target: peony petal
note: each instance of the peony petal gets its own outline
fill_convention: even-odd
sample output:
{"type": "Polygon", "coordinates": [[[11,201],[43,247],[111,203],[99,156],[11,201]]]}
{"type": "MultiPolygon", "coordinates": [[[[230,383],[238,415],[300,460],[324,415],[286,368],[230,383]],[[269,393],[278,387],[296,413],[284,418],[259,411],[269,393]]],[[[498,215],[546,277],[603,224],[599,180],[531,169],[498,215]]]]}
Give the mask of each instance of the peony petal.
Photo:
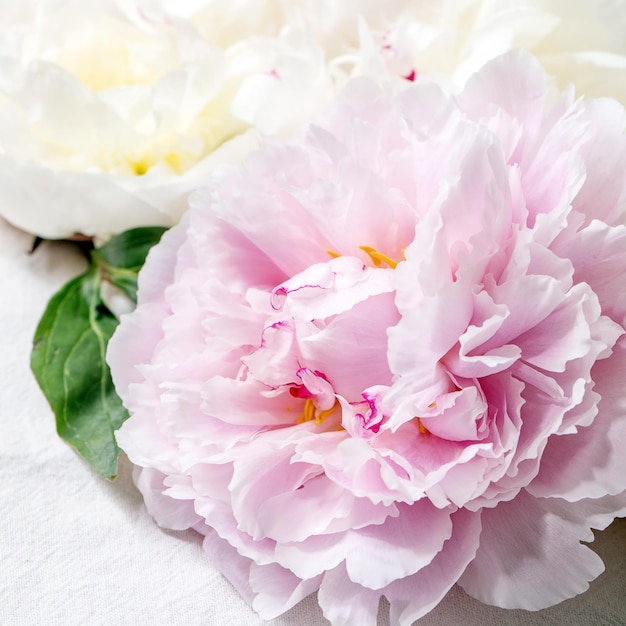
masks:
{"type": "Polygon", "coordinates": [[[318,599],[325,616],[333,626],[352,626],[356,624],[360,626],[377,626],[377,617],[381,592],[367,589],[353,582],[347,573],[345,567],[341,565],[325,573],[318,594],[318,599]]]}
{"type": "Polygon", "coordinates": [[[244,356],[241,360],[248,368],[252,377],[256,380],[271,388],[298,383],[297,372],[300,368],[298,357],[294,325],[288,321],[279,321],[263,329],[261,344],[257,350],[248,356],[244,356]]]}
{"type": "Polygon", "coordinates": [[[149,468],[134,471],[134,477],[137,487],[143,495],[146,508],[160,526],[176,530],[184,530],[193,527],[203,520],[195,511],[193,500],[187,499],[176,499],[164,494],[167,488],[164,484],[165,475],[149,468]]]}
{"type": "Polygon", "coordinates": [[[274,495],[269,495],[259,508],[257,514],[257,522],[267,537],[279,538],[285,542],[294,542],[305,541],[308,536],[338,533],[384,523],[389,516],[398,514],[394,505],[389,507],[379,504],[374,504],[369,498],[356,498],[352,493],[329,480],[325,475],[307,479],[303,485],[295,489],[274,495]],[[277,515],[278,511],[288,511],[289,514],[277,515]]]}
{"type": "Polygon", "coordinates": [[[389,516],[384,524],[367,526],[359,530],[350,530],[341,534],[311,536],[302,542],[276,545],[277,561],[304,579],[313,576],[325,569],[333,568],[345,560],[346,571],[353,582],[370,589],[381,589],[393,581],[412,574],[428,565],[441,548],[445,540],[450,537],[452,530],[449,512],[438,510],[427,499],[410,506],[398,506],[398,515],[389,516]],[[363,551],[363,545],[367,545],[368,549],[363,551]],[[419,533],[414,532],[419,527],[419,533]]]}
{"type": "Polygon", "coordinates": [[[480,513],[472,513],[466,510],[461,509],[452,515],[454,529],[451,537],[445,542],[441,551],[435,556],[430,564],[411,576],[391,583],[384,592],[390,603],[390,623],[402,626],[409,626],[436,606],[461,575],[474,556],[479,545],[479,539],[481,530],[480,513]]]}
{"type": "Polygon", "coordinates": [[[538,126],[544,112],[545,76],[539,63],[531,56],[520,50],[513,50],[486,64],[484,68],[469,79],[461,96],[464,110],[477,119],[481,118],[490,107],[501,109],[512,117],[524,123],[527,134],[531,136],[538,126]]]}
{"type": "MultiPolygon", "coordinates": [[[[269,517],[260,515],[266,502],[272,498],[287,493],[294,492],[311,479],[322,474],[321,468],[312,464],[291,462],[293,444],[266,436],[258,439],[254,448],[247,451],[244,456],[235,460],[233,476],[228,488],[231,494],[233,511],[238,523],[239,529],[247,533],[257,541],[271,536],[271,528],[282,525],[269,517]],[[272,462],[268,462],[268,451],[272,462]],[[270,526],[265,527],[263,520],[270,526]]],[[[295,519],[289,534],[296,536],[302,531],[298,526],[299,521],[295,519]]],[[[333,519],[335,511],[329,509],[326,520],[320,523],[323,527],[333,519]]],[[[314,520],[302,519],[303,526],[319,523],[314,520]]],[[[237,455],[238,450],[234,449],[233,454],[237,455]]]]}
{"type": "MultiPolygon", "coordinates": [[[[35,232],[44,238],[61,239],[79,233],[89,236],[97,235],[107,239],[111,234],[135,227],[156,225],[173,226],[174,220],[166,211],[145,202],[129,193],[118,185],[115,180],[100,174],[64,172],[56,172],[34,164],[14,162],[5,155],[0,155],[0,186],[3,190],[0,211],[3,216],[16,226],[29,232],[35,232]],[[53,196],[56,200],[54,213],[49,211],[49,200],[53,196]]],[[[180,192],[172,203],[172,212],[181,213],[184,206],[184,192],[180,192]]]]}
{"type": "Polygon", "coordinates": [[[434,402],[433,410],[421,415],[422,425],[432,434],[449,441],[464,441],[477,440],[478,436],[479,422],[486,412],[488,407],[485,399],[478,388],[470,386],[453,393],[438,397],[434,402]]]}
{"type": "Polygon", "coordinates": [[[574,434],[550,437],[542,461],[539,474],[527,488],[532,495],[539,497],[560,497],[572,502],[584,498],[598,498],[605,494],[618,494],[624,490],[623,478],[626,474],[626,400],[621,392],[621,381],[626,370],[626,341],[623,337],[615,347],[614,355],[608,359],[600,361],[594,366],[593,377],[596,381],[595,390],[599,395],[598,413],[591,426],[581,428],[574,434]]]}
{"type": "Polygon", "coordinates": [[[250,567],[249,584],[255,595],[251,604],[254,610],[265,620],[270,620],[280,615],[295,605],[311,593],[315,592],[319,587],[322,580],[321,575],[311,579],[302,580],[289,571],[275,564],[259,565],[252,563],[250,567]]]}
{"type": "Polygon", "coordinates": [[[264,426],[289,426],[295,424],[300,414],[302,402],[295,399],[289,394],[270,397],[264,394],[270,390],[267,386],[252,379],[243,381],[219,376],[214,376],[204,384],[202,392],[203,401],[202,406],[203,412],[224,422],[235,425],[264,426]]]}
{"type": "Polygon", "coordinates": [[[252,605],[254,594],[249,579],[251,566],[253,562],[249,559],[242,556],[226,541],[220,537],[216,532],[206,526],[202,531],[205,535],[203,542],[203,548],[213,564],[228,580],[235,588],[245,601],[252,605]]]}
{"type": "Polygon", "coordinates": [[[422,500],[410,506],[404,505],[399,506],[399,515],[388,519],[384,526],[370,526],[354,533],[356,542],[353,548],[346,556],[346,569],[351,580],[369,589],[381,589],[395,580],[401,579],[418,571],[429,564],[452,533],[452,522],[450,518],[450,512],[437,509],[427,500],[422,500]],[[356,545],[362,545],[365,541],[368,546],[368,550],[357,549],[356,545]]]}
{"type": "Polygon", "coordinates": [[[316,319],[321,320],[348,310],[357,304],[372,296],[393,291],[392,272],[388,270],[367,268],[359,259],[352,257],[338,257],[324,264],[311,265],[307,270],[275,288],[272,294],[272,306],[279,311],[286,306],[296,320],[310,321],[316,319]]]}
{"type": "MultiPolygon", "coordinates": [[[[585,101],[583,119],[593,125],[593,133],[588,133],[587,140],[580,151],[585,162],[594,166],[587,167],[584,184],[573,202],[573,207],[587,216],[587,222],[597,219],[612,226],[624,225],[624,203],[626,196],[626,183],[622,178],[614,176],[613,172],[626,157],[626,111],[617,103],[607,98],[585,101]]],[[[626,59],[622,58],[622,68],[626,70],[626,59]]],[[[613,88],[607,83],[608,90],[613,88]]],[[[622,103],[625,101],[623,92],[622,103]]]]}
{"type": "Polygon", "coordinates": [[[626,226],[610,227],[595,219],[590,225],[567,237],[561,237],[555,244],[555,250],[562,256],[571,259],[575,272],[576,280],[588,284],[599,299],[603,314],[608,315],[623,326],[626,319],[626,299],[623,292],[623,266],[626,255],[626,226]]]}
{"type": "Polygon", "coordinates": [[[530,610],[540,610],[587,590],[590,581],[597,577],[604,569],[601,559],[588,548],[580,544],[580,540],[589,540],[591,534],[582,510],[577,510],[576,517],[572,518],[573,508],[562,500],[534,498],[523,491],[510,502],[500,503],[496,508],[483,510],[481,543],[475,558],[458,581],[468,594],[484,602],[505,608],[524,608],[530,610]]]}
{"type": "Polygon", "coordinates": [[[348,311],[336,316],[319,329],[299,333],[299,348],[308,368],[323,372],[337,393],[353,401],[360,400],[362,392],[370,386],[390,384],[392,376],[386,361],[380,359],[380,354],[385,352],[387,345],[387,329],[398,321],[398,316],[391,294],[372,295],[366,300],[357,304],[348,311]]]}

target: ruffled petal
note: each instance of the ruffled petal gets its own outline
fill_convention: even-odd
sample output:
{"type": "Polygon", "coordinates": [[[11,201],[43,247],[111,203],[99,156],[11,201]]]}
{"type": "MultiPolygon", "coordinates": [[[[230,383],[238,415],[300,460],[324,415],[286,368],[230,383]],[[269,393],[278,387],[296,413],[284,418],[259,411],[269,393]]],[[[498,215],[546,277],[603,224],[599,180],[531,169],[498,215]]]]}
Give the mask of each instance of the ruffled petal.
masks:
{"type": "Polygon", "coordinates": [[[334,568],[325,574],[318,593],[318,599],[325,616],[333,626],[352,626],[356,624],[364,626],[377,626],[378,607],[381,595],[381,591],[373,591],[353,582],[343,565],[334,568]]]}
{"type": "Polygon", "coordinates": [[[614,348],[614,354],[608,359],[600,361],[593,367],[594,391],[599,394],[599,401],[593,425],[578,429],[576,433],[550,437],[544,453],[538,475],[527,487],[528,491],[536,497],[557,497],[573,502],[583,498],[598,498],[605,494],[617,494],[624,491],[624,478],[626,471],[626,398],[621,390],[623,374],[626,370],[626,341],[623,337],[614,348]]]}
{"type": "Polygon", "coordinates": [[[506,608],[543,609],[585,591],[589,585],[604,569],[601,559],[591,550],[579,542],[592,539],[584,507],[579,502],[575,508],[561,500],[536,498],[522,491],[511,501],[483,511],[481,542],[475,557],[458,582],[468,594],[486,603],[506,608]]]}
{"type": "Polygon", "coordinates": [[[480,513],[474,513],[461,509],[452,515],[454,530],[451,538],[445,542],[442,549],[434,558],[430,564],[411,576],[391,583],[385,590],[385,595],[390,603],[390,623],[402,626],[409,626],[433,609],[456,582],[473,558],[479,545],[479,539],[481,531],[480,513]]]}

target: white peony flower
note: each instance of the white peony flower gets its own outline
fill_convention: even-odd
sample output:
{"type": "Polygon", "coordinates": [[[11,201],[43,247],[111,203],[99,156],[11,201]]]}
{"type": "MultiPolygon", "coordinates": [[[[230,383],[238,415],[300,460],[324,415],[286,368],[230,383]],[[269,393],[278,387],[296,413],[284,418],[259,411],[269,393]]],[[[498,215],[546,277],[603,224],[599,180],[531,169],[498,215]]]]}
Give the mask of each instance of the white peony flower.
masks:
{"type": "Polygon", "coordinates": [[[69,236],[76,232],[103,237],[134,226],[152,224],[172,225],[186,207],[186,197],[219,163],[228,162],[247,149],[246,137],[226,146],[224,142],[241,134],[249,125],[231,115],[230,104],[244,75],[256,70],[249,56],[244,64],[233,49],[221,49],[201,37],[191,24],[161,10],[151,10],[147,3],[112,0],[43,0],[14,8],[4,4],[0,9],[0,188],[0,213],[20,228],[51,238],[69,236]]]}
{"type": "Polygon", "coordinates": [[[397,14],[389,20],[384,35],[390,62],[416,73],[439,71],[451,76],[456,84],[462,86],[470,76],[488,61],[512,48],[524,48],[533,53],[543,65],[556,87],[561,90],[573,84],[578,95],[589,97],[614,97],[626,105],[626,2],[622,0],[444,0],[438,3],[405,0],[397,14]]]}
{"type": "Polygon", "coordinates": [[[184,208],[187,193],[195,186],[196,170],[212,152],[245,127],[229,113],[229,100],[238,83],[223,52],[203,41],[188,25],[163,15],[158,18],[143,15],[135,3],[71,0],[46,0],[15,10],[10,22],[3,7],[1,39],[5,40],[0,61],[0,86],[4,94],[0,106],[0,213],[20,228],[51,238],[67,236],[75,232],[104,236],[138,225],[174,223],[184,208]]]}
{"type": "MultiPolygon", "coordinates": [[[[169,9],[193,21],[204,36],[233,44],[242,28],[240,15],[245,12],[256,32],[278,32],[283,24],[301,22],[310,31],[326,53],[329,62],[344,62],[350,74],[358,64],[363,69],[363,38],[359,31],[359,19],[368,25],[369,35],[389,68],[397,74],[411,76],[434,71],[450,76],[460,89],[469,77],[488,61],[512,48],[526,48],[539,59],[559,90],[574,84],[579,95],[590,97],[614,97],[626,105],[626,0],[441,0],[437,2],[426,0],[270,0],[255,2],[248,0],[163,0],[169,9]]],[[[250,28],[244,31],[246,37],[251,37],[254,33],[250,28]]]]}

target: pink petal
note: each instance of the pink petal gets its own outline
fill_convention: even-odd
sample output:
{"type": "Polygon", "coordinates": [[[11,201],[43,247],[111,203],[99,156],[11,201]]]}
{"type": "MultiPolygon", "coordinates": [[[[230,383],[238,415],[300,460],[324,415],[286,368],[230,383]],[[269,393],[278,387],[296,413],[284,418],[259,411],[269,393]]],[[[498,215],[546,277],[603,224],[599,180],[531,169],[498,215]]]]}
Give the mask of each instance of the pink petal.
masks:
{"type": "Polygon", "coordinates": [[[381,589],[392,582],[415,573],[429,564],[452,533],[452,525],[449,512],[438,510],[425,499],[410,506],[398,505],[399,515],[388,517],[384,524],[368,526],[358,530],[349,530],[343,534],[311,536],[302,542],[277,545],[276,556],[278,561],[301,577],[308,577],[326,569],[331,569],[345,561],[346,571],[353,582],[370,589],[381,589]]]}
{"type": "Polygon", "coordinates": [[[332,384],[335,392],[352,401],[360,401],[362,392],[370,386],[390,384],[392,376],[387,361],[380,357],[387,351],[387,329],[398,321],[398,314],[394,304],[392,294],[379,294],[357,304],[348,311],[336,316],[316,332],[305,333],[300,337],[299,346],[304,361],[309,369],[322,371],[332,384]]]}
{"type": "Polygon", "coordinates": [[[215,567],[224,575],[246,602],[252,604],[254,593],[249,582],[250,568],[253,561],[240,555],[235,548],[222,538],[211,528],[205,526],[203,545],[204,550],[215,567]]]}
{"type": "Polygon", "coordinates": [[[587,216],[587,223],[594,219],[601,220],[609,225],[620,226],[624,224],[624,201],[626,197],[626,182],[623,177],[615,176],[615,172],[620,170],[626,158],[626,113],[619,103],[607,98],[588,100],[584,102],[583,122],[591,123],[594,132],[589,132],[580,151],[588,167],[586,169],[584,185],[573,201],[573,207],[587,216]]]}
{"type": "Polygon", "coordinates": [[[322,320],[350,309],[358,303],[378,294],[391,292],[393,288],[393,270],[376,269],[365,266],[361,260],[354,257],[339,257],[322,264],[315,264],[275,288],[272,295],[272,306],[279,311],[286,306],[295,319],[307,321],[318,319],[322,320]]]}
{"type": "Polygon", "coordinates": [[[592,538],[583,508],[578,502],[575,508],[561,500],[536,498],[522,491],[511,502],[501,502],[496,508],[483,510],[481,541],[476,556],[458,582],[468,594],[486,603],[506,608],[543,609],[585,591],[591,581],[603,571],[604,567],[599,557],[579,541],[592,538]]]}
{"type": "Polygon", "coordinates": [[[513,50],[489,62],[468,80],[461,97],[463,109],[480,120],[489,109],[501,109],[525,125],[525,132],[532,137],[544,113],[544,96],[546,89],[546,81],[545,74],[538,61],[522,50],[513,50]]]}
{"type": "Polygon", "coordinates": [[[426,499],[409,506],[399,505],[399,515],[388,519],[384,526],[370,526],[354,533],[355,542],[353,548],[346,556],[346,569],[351,580],[371,589],[380,589],[394,581],[413,574],[429,564],[453,532],[450,512],[437,509],[426,499]],[[356,548],[367,542],[368,549],[356,548]]]}
{"type": "Polygon", "coordinates": [[[255,595],[252,604],[253,609],[265,620],[270,620],[282,614],[319,588],[322,579],[322,575],[306,580],[302,580],[289,571],[276,564],[260,565],[252,563],[250,570],[249,584],[255,595]]]}
{"type": "Polygon", "coordinates": [[[163,493],[167,488],[164,484],[165,475],[149,468],[143,468],[135,471],[135,481],[138,488],[142,493],[147,510],[154,518],[161,527],[177,530],[184,530],[192,527],[203,519],[195,513],[193,499],[175,499],[163,493]]]}
{"type": "Polygon", "coordinates": [[[295,425],[301,412],[302,401],[297,400],[287,393],[276,396],[267,396],[270,388],[254,379],[240,380],[218,376],[214,376],[204,384],[202,391],[203,402],[202,407],[203,412],[224,422],[235,425],[248,425],[261,427],[283,425],[295,425]]]}
{"type": "Polygon", "coordinates": [[[626,323],[626,295],[623,288],[623,269],[626,262],[626,227],[622,225],[611,227],[598,221],[594,221],[586,227],[575,233],[571,233],[557,240],[554,247],[558,254],[571,260],[575,271],[575,280],[588,284],[597,296],[601,305],[603,314],[608,315],[615,321],[623,325],[626,323]]]}
{"type": "Polygon", "coordinates": [[[435,556],[430,564],[411,576],[391,583],[383,592],[390,602],[390,623],[402,626],[409,626],[433,609],[456,582],[475,555],[478,547],[481,530],[480,513],[474,513],[461,509],[452,515],[453,529],[452,536],[445,542],[441,551],[435,556]]]}
{"type": "Polygon", "coordinates": [[[539,497],[552,496],[574,501],[584,498],[597,498],[605,494],[616,494],[624,491],[624,478],[626,474],[626,397],[623,392],[623,380],[626,369],[626,339],[622,338],[615,348],[614,355],[608,359],[597,362],[593,370],[593,380],[597,381],[594,389],[600,396],[597,415],[590,426],[578,429],[577,433],[550,437],[542,458],[539,474],[527,488],[530,493],[539,497]]]}
{"type": "Polygon", "coordinates": [[[285,320],[273,324],[263,330],[261,344],[250,356],[244,356],[241,360],[248,368],[252,377],[257,381],[261,382],[271,388],[298,383],[296,374],[300,367],[298,356],[294,324],[290,321],[285,320]]]}
{"type": "Polygon", "coordinates": [[[488,407],[485,399],[478,388],[474,386],[469,386],[456,392],[440,396],[434,401],[435,405],[431,411],[425,412],[420,417],[425,428],[432,434],[450,441],[468,441],[477,439],[481,419],[486,413],[488,407]]]}
{"type": "Polygon", "coordinates": [[[256,514],[256,521],[267,537],[280,537],[283,542],[294,542],[303,541],[310,536],[344,532],[350,529],[358,529],[366,526],[383,524],[390,515],[396,515],[396,506],[389,507],[373,503],[367,498],[356,498],[353,494],[322,475],[306,480],[301,487],[274,495],[267,495],[265,501],[260,505],[256,514]]]}
{"type": "Polygon", "coordinates": [[[377,626],[378,606],[382,593],[365,588],[353,582],[346,571],[345,566],[341,565],[327,572],[324,577],[318,593],[318,600],[325,617],[334,626],[377,626]]]}

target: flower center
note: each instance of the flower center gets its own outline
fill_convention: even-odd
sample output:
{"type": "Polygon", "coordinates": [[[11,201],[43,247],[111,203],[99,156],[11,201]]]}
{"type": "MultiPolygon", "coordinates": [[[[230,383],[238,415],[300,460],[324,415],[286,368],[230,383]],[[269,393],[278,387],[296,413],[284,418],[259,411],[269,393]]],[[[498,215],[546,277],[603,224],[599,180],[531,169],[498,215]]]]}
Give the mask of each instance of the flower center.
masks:
{"type": "Polygon", "coordinates": [[[233,119],[228,111],[221,111],[218,105],[210,103],[197,117],[190,127],[182,132],[166,130],[158,133],[157,140],[134,146],[122,147],[105,145],[97,162],[103,171],[136,176],[143,176],[156,166],[160,166],[177,175],[181,175],[191,168],[213,151],[230,139],[245,130],[245,125],[233,119]]]}
{"type": "Polygon", "coordinates": [[[334,413],[339,404],[337,400],[334,396],[334,390],[323,374],[319,372],[314,372],[305,368],[300,368],[297,373],[297,377],[301,380],[302,384],[289,389],[289,394],[295,398],[305,399],[303,411],[297,422],[299,424],[314,420],[316,424],[320,424],[329,416],[334,413]]]}
{"type": "Polygon", "coordinates": [[[431,434],[429,430],[424,426],[422,420],[418,417],[415,418],[418,426],[419,433],[423,435],[427,434],[431,434]]]}
{"type": "Polygon", "coordinates": [[[249,126],[230,113],[231,93],[224,86],[223,93],[195,78],[196,68],[190,68],[183,60],[176,29],[166,20],[146,18],[141,11],[127,20],[110,16],[106,11],[96,19],[78,23],[72,36],[59,48],[46,52],[45,59],[60,66],[91,92],[103,95],[96,98],[121,119],[118,132],[99,136],[97,152],[90,153],[85,163],[85,153],[72,144],[64,147],[67,151],[60,155],[65,167],[78,171],[95,166],[108,173],[129,176],[143,176],[156,166],[167,174],[182,175],[230,139],[246,130],[249,126]],[[168,96],[167,108],[162,108],[160,94],[167,92],[164,81],[184,79],[185,97],[168,96]]]}
{"type": "MultiPolygon", "coordinates": [[[[385,264],[392,269],[396,268],[399,263],[390,257],[376,250],[374,247],[363,245],[358,247],[371,258],[373,265],[378,268],[385,264]]],[[[333,258],[337,258],[343,255],[330,249],[329,249],[324,250],[333,258]]],[[[402,254],[404,261],[404,248],[402,254]]]]}
{"type": "Polygon", "coordinates": [[[381,267],[383,263],[387,264],[390,268],[395,269],[398,263],[386,255],[377,251],[375,248],[368,246],[359,246],[359,248],[365,252],[372,260],[375,267],[381,267]]]}
{"type": "Polygon", "coordinates": [[[317,425],[322,424],[325,419],[332,414],[339,405],[338,400],[330,409],[322,410],[318,410],[313,399],[310,398],[305,401],[305,403],[302,415],[298,419],[297,423],[300,424],[314,420],[317,425]]]}

